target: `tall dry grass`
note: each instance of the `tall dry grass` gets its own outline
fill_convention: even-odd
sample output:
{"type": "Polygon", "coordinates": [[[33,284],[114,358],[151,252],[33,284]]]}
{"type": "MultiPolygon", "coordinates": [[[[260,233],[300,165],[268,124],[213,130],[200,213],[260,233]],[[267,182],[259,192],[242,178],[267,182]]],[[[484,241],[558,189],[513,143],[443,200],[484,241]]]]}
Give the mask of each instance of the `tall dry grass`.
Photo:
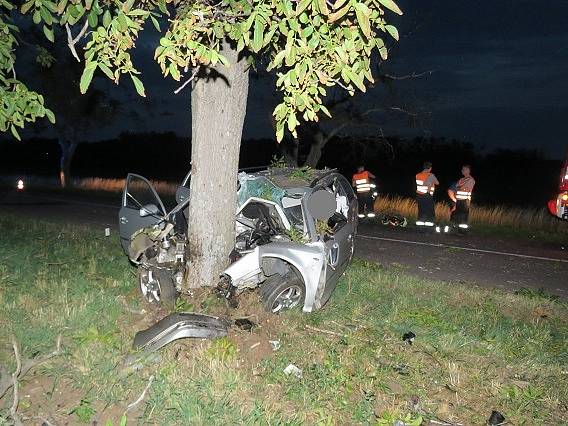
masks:
{"type": "MultiPolygon", "coordinates": [[[[75,187],[81,189],[95,191],[118,192],[122,192],[125,184],[125,179],[94,178],[84,178],[82,179],[76,179],[74,182],[75,187]]],[[[152,181],[151,179],[150,183],[159,194],[174,195],[179,184],[165,181],[152,181]]]]}
{"type": "MultiPolygon", "coordinates": [[[[473,225],[487,225],[520,229],[524,229],[537,230],[564,234],[568,234],[568,228],[567,224],[551,216],[545,207],[539,208],[527,208],[498,206],[492,207],[472,205],[470,212],[470,223],[473,225]]],[[[376,212],[399,214],[410,219],[416,219],[417,213],[417,206],[414,199],[397,196],[384,196],[377,199],[374,207],[376,212]]],[[[438,202],[435,208],[437,222],[449,222],[450,218],[449,204],[438,202]]]]}
{"type": "MultiPolygon", "coordinates": [[[[528,208],[497,206],[492,207],[472,205],[470,216],[471,225],[486,225],[518,229],[549,232],[568,235],[568,227],[566,223],[556,219],[549,214],[545,207],[539,208],[528,208]]],[[[410,219],[415,220],[417,213],[417,208],[415,199],[397,196],[381,196],[375,202],[375,211],[386,213],[400,214],[410,219]]],[[[76,188],[85,190],[111,192],[122,192],[126,179],[93,178],[74,179],[74,184],[76,188]]],[[[159,194],[174,195],[178,186],[178,182],[156,181],[149,181],[159,194]]],[[[449,222],[450,214],[448,204],[439,201],[435,208],[437,222],[449,222]]],[[[26,177],[27,182],[31,180],[36,184],[56,186],[57,181],[34,177],[26,177]]],[[[16,177],[11,175],[10,179],[2,179],[11,183],[16,182],[16,177]]]]}

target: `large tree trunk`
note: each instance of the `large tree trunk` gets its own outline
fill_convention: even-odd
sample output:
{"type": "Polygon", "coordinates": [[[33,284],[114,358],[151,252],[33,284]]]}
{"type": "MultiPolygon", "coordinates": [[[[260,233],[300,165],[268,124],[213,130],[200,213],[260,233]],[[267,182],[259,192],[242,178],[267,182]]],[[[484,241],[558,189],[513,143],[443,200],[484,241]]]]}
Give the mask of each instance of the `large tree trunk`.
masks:
{"type": "Polygon", "coordinates": [[[196,82],[192,94],[192,171],[189,208],[188,239],[188,258],[186,280],[186,286],[190,288],[215,285],[221,272],[226,268],[229,255],[235,244],[235,224],[237,176],[240,146],[248,96],[248,73],[246,61],[238,59],[237,53],[228,43],[224,43],[222,54],[231,62],[229,67],[218,66],[213,69],[207,69],[196,82]]]}

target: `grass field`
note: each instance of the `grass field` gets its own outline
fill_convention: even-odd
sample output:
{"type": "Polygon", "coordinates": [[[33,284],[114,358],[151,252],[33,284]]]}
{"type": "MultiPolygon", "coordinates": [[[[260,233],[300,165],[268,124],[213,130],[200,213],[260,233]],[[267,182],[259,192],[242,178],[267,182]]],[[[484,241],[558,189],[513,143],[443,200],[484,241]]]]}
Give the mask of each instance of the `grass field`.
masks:
{"type": "MultiPolygon", "coordinates": [[[[502,235],[549,241],[568,242],[568,224],[552,216],[545,207],[539,208],[525,208],[498,206],[490,207],[473,204],[470,211],[470,221],[475,233],[494,235],[502,235]]],[[[417,208],[415,200],[396,196],[385,196],[377,199],[375,203],[375,210],[383,213],[387,212],[404,216],[412,221],[416,220],[417,208]]],[[[447,203],[437,202],[436,207],[436,222],[441,223],[450,223],[450,211],[447,203]]]]}
{"type": "MultiPolygon", "coordinates": [[[[307,315],[298,311],[275,317],[263,312],[254,292],[246,296],[238,310],[230,310],[204,291],[182,305],[191,310],[233,316],[249,316],[259,325],[250,332],[232,329],[228,337],[213,342],[182,340],[132,364],[125,363],[134,333],[166,314],[139,304],[134,273],[120,250],[116,236],[108,238],[92,230],[1,217],[0,226],[0,362],[10,373],[16,367],[10,338],[15,337],[24,358],[31,358],[52,351],[58,335],[62,335],[62,354],[40,365],[20,381],[18,414],[30,424],[80,424],[93,422],[117,425],[126,418],[128,424],[306,424],[337,425],[354,424],[390,425],[400,419],[409,424],[483,424],[494,409],[500,412],[513,424],[559,424],[568,422],[568,305],[534,292],[514,294],[416,279],[378,265],[354,261],[324,310],[307,315]],[[302,378],[285,375],[282,370],[291,363],[303,370],[302,378]],[[410,330],[417,335],[412,345],[403,342],[401,336],[410,330]],[[124,416],[127,406],[137,399],[148,386],[144,399],[124,416]],[[269,340],[279,340],[282,348],[273,352],[269,340]]],[[[10,424],[9,411],[13,399],[11,390],[0,401],[0,424],[10,424]]]]}

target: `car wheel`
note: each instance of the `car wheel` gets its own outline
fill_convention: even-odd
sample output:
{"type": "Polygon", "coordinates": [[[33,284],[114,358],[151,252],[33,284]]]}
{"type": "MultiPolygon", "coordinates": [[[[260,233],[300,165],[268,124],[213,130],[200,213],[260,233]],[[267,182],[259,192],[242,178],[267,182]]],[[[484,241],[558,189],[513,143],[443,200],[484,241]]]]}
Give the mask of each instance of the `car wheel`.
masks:
{"type": "Polygon", "coordinates": [[[260,288],[261,298],[266,310],[275,314],[279,314],[280,312],[294,308],[298,306],[303,306],[305,298],[305,287],[303,281],[293,271],[284,276],[280,275],[275,275],[268,278],[260,288]]]}
{"type": "Polygon", "coordinates": [[[169,309],[174,307],[177,296],[177,292],[174,281],[170,273],[165,270],[152,267],[148,268],[140,267],[138,269],[138,277],[140,290],[144,300],[153,305],[161,305],[169,309]]]}

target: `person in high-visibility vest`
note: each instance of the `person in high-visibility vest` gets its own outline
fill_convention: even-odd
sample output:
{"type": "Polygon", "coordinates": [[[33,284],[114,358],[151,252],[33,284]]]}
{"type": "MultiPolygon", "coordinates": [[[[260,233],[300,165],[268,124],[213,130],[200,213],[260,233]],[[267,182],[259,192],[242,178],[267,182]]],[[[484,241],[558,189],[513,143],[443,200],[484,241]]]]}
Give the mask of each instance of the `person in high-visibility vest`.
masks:
{"type": "Polygon", "coordinates": [[[472,197],[472,192],[475,185],[475,180],[471,175],[471,166],[466,164],[462,168],[462,175],[463,177],[458,180],[453,191],[448,191],[448,194],[453,203],[451,214],[451,222],[458,227],[458,231],[465,234],[469,228],[469,222],[468,224],[470,206],[472,197]]]}
{"type": "Polygon", "coordinates": [[[376,178],[374,174],[366,170],[364,166],[359,166],[352,177],[352,184],[356,191],[359,204],[359,217],[364,218],[366,217],[371,218],[375,217],[373,202],[377,194],[376,189],[377,191],[376,184],[371,180],[376,178]]]}
{"type": "Polygon", "coordinates": [[[420,228],[428,228],[433,229],[435,222],[435,205],[433,196],[435,191],[435,186],[439,185],[439,181],[432,172],[432,163],[426,161],[423,166],[423,171],[416,175],[416,199],[418,207],[418,215],[416,225],[420,228]]]}

